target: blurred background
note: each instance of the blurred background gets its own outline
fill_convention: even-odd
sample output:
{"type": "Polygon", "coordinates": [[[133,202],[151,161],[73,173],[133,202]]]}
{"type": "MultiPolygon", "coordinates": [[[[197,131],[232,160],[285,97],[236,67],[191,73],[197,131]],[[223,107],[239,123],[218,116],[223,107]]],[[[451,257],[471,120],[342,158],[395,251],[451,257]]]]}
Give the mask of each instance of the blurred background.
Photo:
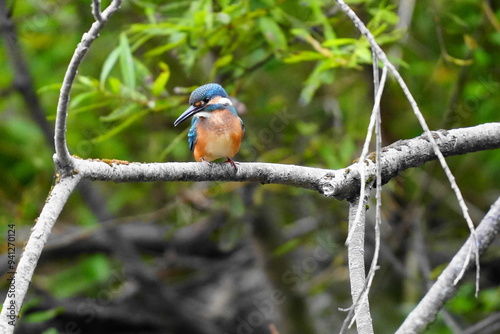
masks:
{"type": "MultiPolygon", "coordinates": [[[[351,302],[346,261],[347,203],[325,198],[318,193],[284,186],[225,182],[199,183],[163,182],[122,184],[86,181],[72,194],[56,224],[36,270],[15,333],[338,333],[351,302]]],[[[373,93],[372,57],[368,44],[332,0],[184,1],[126,0],[91,47],[81,66],[71,94],[67,136],[70,152],[82,158],[117,159],[142,162],[193,161],[187,142],[188,124],[173,128],[173,121],[187,108],[190,91],[206,83],[219,82],[233,98],[247,131],[237,161],[257,161],[336,169],[346,167],[359,156],[372,109],[373,93]]],[[[0,1],[0,249],[0,299],[8,289],[7,228],[14,224],[17,261],[54,180],[52,131],[61,81],[76,46],[93,21],[89,1],[50,0],[0,1]]],[[[431,129],[466,127],[499,120],[500,94],[500,3],[486,0],[362,1],[347,1],[366,24],[405,78],[431,129]]],[[[370,301],[375,330],[384,334],[395,330],[466,239],[469,231],[442,170],[435,162],[405,172],[384,186],[381,264],[373,284],[370,301]]],[[[470,327],[488,318],[500,323],[500,244],[496,241],[482,258],[481,293],[474,299],[474,279],[468,277],[428,333],[493,332],[470,327]]],[[[474,153],[447,159],[468,204],[473,219],[477,224],[500,193],[500,150],[474,153]]],[[[383,145],[423,133],[398,85],[390,78],[382,99],[383,145]]],[[[366,262],[372,261],[374,205],[368,212],[366,262]]]]}

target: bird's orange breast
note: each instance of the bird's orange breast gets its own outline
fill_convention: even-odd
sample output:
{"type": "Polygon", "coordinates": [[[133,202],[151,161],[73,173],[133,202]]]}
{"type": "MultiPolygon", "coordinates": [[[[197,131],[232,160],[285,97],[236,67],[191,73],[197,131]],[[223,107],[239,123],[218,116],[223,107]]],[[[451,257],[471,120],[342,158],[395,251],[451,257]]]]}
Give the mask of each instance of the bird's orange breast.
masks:
{"type": "Polygon", "coordinates": [[[241,120],[238,116],[227,110],[226,109],[212,111],[208,117],[201,116],[196,131],[196,141],[194,147],[194,156],[197,161],[205,160],[210,161],[221,158],[232,158],[239,150],[242,138],[244,133],[243,130],[241,120]]]}

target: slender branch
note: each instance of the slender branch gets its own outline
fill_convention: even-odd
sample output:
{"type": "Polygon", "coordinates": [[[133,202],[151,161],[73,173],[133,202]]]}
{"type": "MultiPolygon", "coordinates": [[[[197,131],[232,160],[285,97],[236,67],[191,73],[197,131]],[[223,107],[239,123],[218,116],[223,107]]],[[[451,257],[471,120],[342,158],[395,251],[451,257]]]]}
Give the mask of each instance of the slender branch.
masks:
{"type": "MultiPolygon", "coordinates": [[[[447,301],[455,294],[457,287],[454,282],[460,274],[461,270],[465,265],[469,270],[472,266],[473,262],[467,260],[470,253],[470,249],[474,242],[473,236],[470,236],[445,269],[431,288],[413,311],[409,315],[400,327],[396,333],[398,334],[407,333],[417,333],[423,331],[430,323],[434,321],[439,311],[447,301]]],[[[479,246],[479,253],[482,254],[489,246],[500,231],[500,197],[499,197],[482,220],[476,229],[477,239],[479,246]]],[[[473,252],[472,256],[476,256],[473,252]]]]}
{"type": "MultiPolygon", "coordinates": [[[[374,228],[374,241],[375,245],[374,249],[372,262],[367,276],[366,283],[365,292],[368,296],[377,268],[378,270],[378,261],[380,252],[381,236],[380,232],[381,220],[381,212],[382,200],[381,196],[382,186],[381,154],[382,146],[382,138],[381,123],[380,106],[377,107],[375,132],[376,138],[376,159],[375,163],[376,175],[376,186],[375,184],[376,193],[375,197],[376,201],[376,210],[374,228]]],[[[376,91],[378,92],[379,83],[378,70],[378,61],[374,52],[374,74],[376,91]]],[[[385,66],[382,78],[384,81],[387,73],[385,66]]],[[[378,94],[376,92],[376,100],[378,94]]]]}
{"type": "MultiPolygon", "coordinates": [[[[458,201],[463,216],[466,221],[472,236],[476,238],[475,228],[460,190],[450,169],[444,157],[431,133],[423,115],[419,108],[417,103],[401,75],[393,64],[390,62],[385,53],[378,44],[369,30],[349,6],[342,0],[335,0],[339,6],[353,22],[356,27],[367,39],[373,51],[376,52],[377,56],[391,72],[402,89],[411,106],[414,113],[422,128],[425,132],[432,146],[434,153],[437,157],[446,175],[458,201]]],[[[479,289],[479,275],[480,269],[478,251],[478,246],[476,243],[471,250],[475,253],[476,265],[476,297],[479,289]]]]}
{"type": "MultiPolygon", "coordinates": [[[[388,68],[384,67],[383,72],[380,83],[380,87],[377,88],[375,92],[375,99],[371,115],[367,133],[365,141],[361,155],[358,163],[360,172],[361,180],[361,184],[365,184],[366,177],[363,165],[365,161],[368,154],[369,146],[375,126],[376,120],[377,120],[380,107],[380,103],[382,95],[385,85],[387,74],[387,69],[388,68]]],[[[354,223],[354,228],[350,230],[346,243],[348,245],[352,236],[355,232],[358,225],[354,223]]],[[[365,187],[360,187],[360,197],[364,198],[365,187]]],[[[362,209],[360,201],[357,216],[361,214],[362,209]]]]}
{"type": "Polygon", "coordinates": [[[83,176],[76,174],[76,175],[64,177],[58,180],[51,191],[36,223],[32,230],[30,237],[26,245],[22,256],[16,269],[14,279],[11,283],[13,293],[8,293],[4,302],[2,310],[0,314],[0,333],[5,334],[13,333],[19,312],[26,294],[39,258],[54,225],[67,200],[83,176]]]}
{"type": "Polygon", "coordinates": [[[97,22],[102,22],[101,9],[101,1],[99,0],[92,0],[92,4],[91,5],[92,9],[92,13],[97,22]]]}
{"type": "MultiPolygon", "coordinates": [[[[356,275],[352,276],[350,264],[351,293],[353,297],[353,304],[344,322],[340,332],[343,333],[355,311],[355,317],[351,320],[355,320],[360,328],[358,332],[374,333],[368,304],[368,295],[370,287],[374,277],[378,256],[380,240],[379,225],[380,217],[379,215],[381,202],[380,198],[381,184],[381,167],[380,163],[381,143],[381,135],[380,128],[381,124],[380,113],[380,103],[387,75],[387,67],[383,68],[382,76],[380,79],[377,57],[373,52],[374,60],[373,64],[374,94],[374,102],[367,134],[361,156],[358,164],[364,164],[374,128],[376,135],[376,156],[375,167],[377,182],[377,220],[375,224],[375,230],[376,234],[375,241],[376,246],[372,263],[367,279],[364,279],[365,272],[364,267],[364,256],[358,251],[358,247],[362,247],[364,253],[364,238],[366,219],[365,212],[369,194],[365,197],[365,187],[361,187],[359,198],[363,198],[363,201],[356,199],[358,203],[356,213],[350,218],[355,220],[349,224],[349,234],[346,242],[349,246],[352,239],[356,239],[356,247],[348,247],[349,264],[354,263],[363,264],[363,281],[354,279],[356,275]],[[358,316],[358,309],[362,309],[362,314],[358,316]],[[357,284],[362,284],[362,286],[354,286],[357,284]]],[[[366,177],[364,168],[361,168],[361,185],[366,184],[366,177]]],[[[358,270],[359,265],[354,267],[353,270],[358,270]]],[[[370,182],[368,188],[371,188],[372,183],[370,182]]]]}
{"type": "MultiPolygon", "coordinates": [[[[113,0],[109,6],[99,15],[101,19],[94,22],[88,32],[84,33],[80,42],[76,48],[66,72],[62,85],[58,102],[55,126],[55,135],[56,165],[61,172],[68,172],[72,167],[72,160],[66,142],[66,127],[70,94],[72,87],[75,78],[80,64],[92,43],[96,39],[108,20],[120,7],[123,0],[113,0]]],[[[96,15],[97,11],[95,1],[93,3],[93,14],[96,15]]]]}
{"type": "Polygon", "coordinates": [[[366,333],[370,334],[373,333],[373,328],[371,316],[369,308],[369,301],[365,292],[365,272],[364,249],[365,222],[366,218],[366,207],[369,197],[369,192],[366,192],[366,196],[363,199],[357,198],[349,204],[349,229],[356,229],[357,232],[353,234],[350,242],[348,245],[348,258],[349,274],[351,285],[351,294],[353,302],[351,310],[354,309],[354,316],[358,333],[362,334],[366,333]],[[358,209],[361,204],[362,208],[361,215],[358,209]]]}

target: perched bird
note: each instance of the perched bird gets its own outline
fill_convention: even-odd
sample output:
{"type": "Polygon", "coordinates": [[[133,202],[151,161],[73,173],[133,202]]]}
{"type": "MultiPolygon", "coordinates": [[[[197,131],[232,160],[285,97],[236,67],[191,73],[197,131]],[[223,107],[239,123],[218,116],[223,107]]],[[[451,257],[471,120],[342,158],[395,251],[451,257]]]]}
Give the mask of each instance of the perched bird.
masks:
{"type": "Polygon", "coordinates": [[[227,158],[225,162],[229,162],[236,169],[238,168],[232,158],[239,150],[242,138],[244,134],[244,125],[227,94],[223,87],[215,83],[211,83],[202,86],[193,91],[189,100],[190,107],[184,112],[179,117],[173,124],[176,126],[190,117],[193,117],[188,136],[189,147],[197,161],[208,162],[221,158],[227,158]]]}

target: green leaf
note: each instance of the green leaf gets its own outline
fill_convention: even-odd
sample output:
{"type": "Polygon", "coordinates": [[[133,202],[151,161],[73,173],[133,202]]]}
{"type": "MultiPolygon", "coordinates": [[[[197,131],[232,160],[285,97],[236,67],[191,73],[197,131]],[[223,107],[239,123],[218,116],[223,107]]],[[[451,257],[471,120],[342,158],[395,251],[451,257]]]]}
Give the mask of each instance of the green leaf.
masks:
{"type": "Polygon", "coordinates": [[[87,91],[77,95],[70,100],[70,103],[69,108],[71,109],[75,108],[86,100],[93,97],[97,95],[99,93],[96,91],[87,91]]]}
{"type": "Polygon", "coordinates": [[[122,83],[120,80],[114,77],[109,77],[108,82],[110,89],[111,92],[117,95],[119,95],[121,91],[122,83]]]}
{"type": "Polygon", "coordinates": [[[331,39],[327,40],[324,42],[322,44],[323,47],[331,47],[347,45],[352,44],[356,44],[358,40],[357,39],[349,38],[334,38],[336,39],[331,39]]]}
{"type": "Polygon", "coordinates": [[[165,89],[165,87],[170,77],[170,70],[167,64],[161,61],[159,65],[162,70],[162,71],[159,75],[155,80],[152,86],[151,91],[153,96],[157,97],[161,95],[161,94],[165,89]]]}
{"type": "Polygon", "coordinates": [[[83,292],[89,292],[90,289],[98,287],[100,282],[101,283],[105,282],[111,275],[111,264],[106,255],[100,254],[94,254],[77,261],[68,268],[59,271],[55,274],[50,275],[50,277],[41,278],[41,283],[45,283],[46,287],[58,298],[66,298],[74,296],[83,292]]]}
{"type": "Polygon", "coordinates": [[[274,51],[282,51],[287,49],[287,40],[281,28],[275,21],[268,17],[261,17],[258,21],[259,27],[261,32],[268,43],[274,51]]]}
{"type": "Polygon", "coordinates": [[[218,60],[214,63],[214,67],[218,68],[223,67],[229,64],[233,59],[233,58],[232,54],[227,54],[223,56],[217,59],[218,60]]]}
{"type": "Polygon", "coordinates": [[[296,63],[310,61],[315,61],[320,60],[325,58],[326,57],[317,52],[313,51],[303,51],[290,55],[282,60],[286,63],[296,63]]]}
{"type": "Polygon", "coordinates": [[[186,38],[184,38],[177,41],[168,43],[164,45],[154,48],[149,51],[145,53],[145,56],[149,57],[161,55],[166,52],[177,47],[182,44],[186,43],[186,38]]]}
{"type": "Polygon", "coordinates": [[[110,73],[114,67],[120,55],[120,50],[119,48],[115,48],[108,56],[103,65],[100,76],[100,86],[101,90],[104,90],[105,84],[108,77],[110,73]]]}
{"type": "Polygon", "coordinates": [[[298,121],[296,124],[297,129],[299,134],[303,136],[311,136],[318,132],[319,126],[319,124],[317,123],[310,122],[298,121]]]}
{"type": "Polygon", "coordinates": [[[298,37],[305,39],[310,36],[309,32],[307,30],[300,28],[294,28],[289,31],[295,36],[298,37]]]}
{"type": "Polygon", "coordinates": [[[312,99],[315,93],[320,86],[324,83],[331,83],[333,79],[333,74],[331,69],[340,66],[339,62],[334,59],[327,59],[324,61],[319,62],[309,77],[307,78],[305,87],[303,89],[300,95],[300,100],[302,104],[307,105],[312,99]]]}
{"type": "Polygon", "coordinates": [[[396,25],[399,21],[399,17],[395,11],[394,11],[390,9],[394,9],[393,6],[390,6],[386,8],[369,9],[368,11],[374,16],[372,20],[375,24],[379,24],[382,22],[384,22],[392,25],[396,25]]]}
{"type": "Polygon", "coordinates": [[[132,90],[135,89],[136,84],[134,63],[129,43],[128,39],[126,35],[122,33],[120,36],[120,46],[119,44],[120,52],[120,65],[122,77],[125,85],[132,90]]]}
{"type": "Polygon", "coordinates": [[[164,161],[167,155],[171,153],[174,148],[179,144],[181,140],[186,137],[189,129],[189,127],[188,127],[178,135],[175,137],[161,153],[159,159],[160,161],[164,161]]]}
{"type": "Polygon", "coordinates": [[[403,31],[401,30],[396,30],[396,31],[376,37],[376,40],[380,46],[381,45],[391,43],[392,43],[401,39],[403,31]]]}
{"type": "Polygon", "coordinates": [[[70,111],[74,114],[75,114],[87,111],[93,111],[98,108],[104,107],[112,103],[114,101],[108,100],[104,100],[106,101],[102,101],[85,105],[81,107],[77,108],[74,108],[70,111]]]}
{"type": "Polygon", "coordinates": [[[482,290],[479,294],[479,300],[481,304],[482,308],[486,312],[492,312],[496,311],[500,309],[500,288],[490,288],[488,289],[482,290]]]}
{"type": "Polygon", "coordinates": [[[119,120],[124,118],[128,116],[139,109],[140,107],[141,106],[135,103],[129,103],[131,104],[126,104],[119,107],[114,110],[109,114],[100,118],[102,122],[109,122],[119,120]]]}
{"type": "Polygon", "coordinates": [[[37,94],[41,94],[46,92],[49,91],[60,91],[62,85],[60,84],[62,83],[56,83],[52,84],[49,84],[39,88],[37,91],[37,94]]]}
{"type": "Polygon", "coordinates": [[[41,333],[44,334],[59,334],[58,330],[54,328],[50,328],[48,329],[41,333]]]}
{"type": "Polygon", "coordinates": [[[121,123],[104,134],[95,138],[91,140],[91,143],[96,144],[103,142],[116,135],[130,126],[135,122],[146,115],[148,111],[149,110],[143,110],[127,118],[121,123]]]}
{"type": "Polygon", "coordinates": [[[99,86],[99,82],[95,79],[90,77],[79,75],[78,77],[78,81],[83,85],[87,87],[96,88],[100,87],[99,86]]]}
{"type": "Polygon", "coordinates": [[[213,78],[214,78],[218,70],[223,67],[229,64],[233,59],[233,58],[232,54],[226,54],[225,56],[219,57],[212,67],[210,77],[213,78]]]}
{"type": "Polygon", "coordinates": [[[273,256],[278,257],[282,255],[286,254],[294,250],[300,246],[300,239],[296,238],[288,241],[283,244],[277,248],[273,251],[273,256]]]}
{"type": "Polygon", "coordinates": [[[52,319],[58,315],[64,313],[64,307],[61,306],[56,308],[43,311],[39,311],[25,315],[22,320],[26,322],[27,323],[40,323],[45,322],[52,319]]]}

